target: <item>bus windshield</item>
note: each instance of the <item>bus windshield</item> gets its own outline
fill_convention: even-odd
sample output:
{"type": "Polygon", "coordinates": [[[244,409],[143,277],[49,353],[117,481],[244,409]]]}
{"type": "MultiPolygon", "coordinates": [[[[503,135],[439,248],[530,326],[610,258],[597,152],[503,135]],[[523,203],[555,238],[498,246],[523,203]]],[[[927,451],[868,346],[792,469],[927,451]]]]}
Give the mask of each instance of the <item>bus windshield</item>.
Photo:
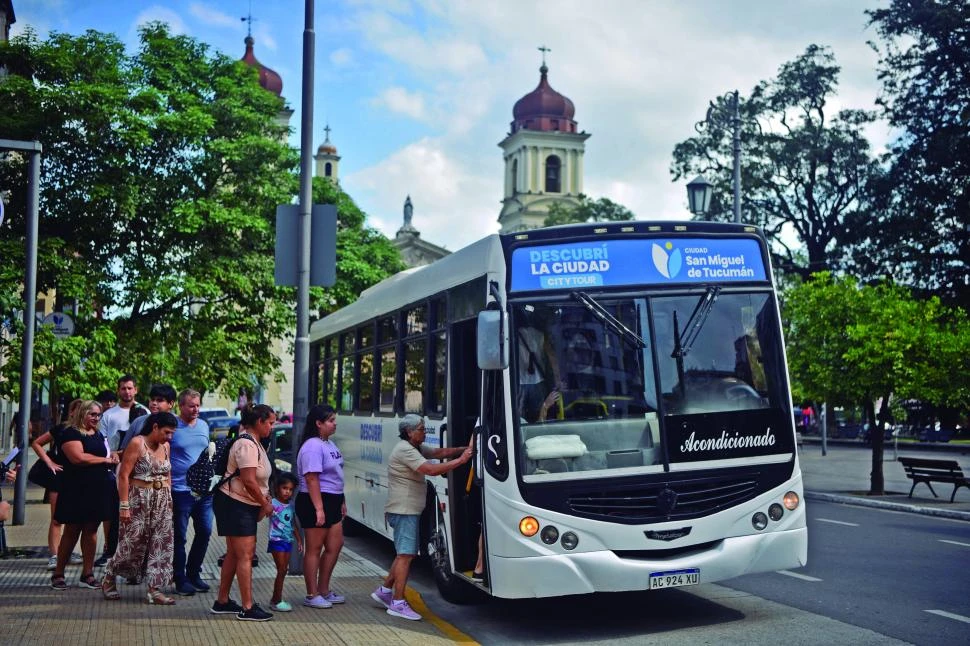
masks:
{"type": "Polygon", "coordinates": [[[632,467],[663,469],[662,425],[675,416],[739,413],[784,405],[785,369],[771,293],[765,290],[725,293],[714,287],[674,295],[662,294],[646,297],[619,297],[572,292],[557,300],[517,304],[512,307],[513,350],[511,367],[523,473],[527,477],[632,467]]]}

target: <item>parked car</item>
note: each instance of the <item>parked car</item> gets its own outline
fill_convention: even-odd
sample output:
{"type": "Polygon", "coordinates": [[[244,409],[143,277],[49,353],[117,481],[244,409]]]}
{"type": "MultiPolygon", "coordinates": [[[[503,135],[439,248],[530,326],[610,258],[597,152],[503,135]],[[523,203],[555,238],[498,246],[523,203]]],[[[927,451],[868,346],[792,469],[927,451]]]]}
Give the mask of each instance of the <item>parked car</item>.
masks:
{"type": "Polygon", "coordinates": [[[218,416],[206,420],[209,426],[210,440],[213,441],[226,437],[232,432],[234,428],[237,428],[240,422],[239,418],[228,416],[218,416]]]}
{"type": "Polygon", "coordinates": [[[293,425],[289,423],[281,423],[274,426],[268,439],[267,454],[277,470],[292,472],[295,466],[295,455],[293,443],[294,438],[293,433],[293,425]]]}

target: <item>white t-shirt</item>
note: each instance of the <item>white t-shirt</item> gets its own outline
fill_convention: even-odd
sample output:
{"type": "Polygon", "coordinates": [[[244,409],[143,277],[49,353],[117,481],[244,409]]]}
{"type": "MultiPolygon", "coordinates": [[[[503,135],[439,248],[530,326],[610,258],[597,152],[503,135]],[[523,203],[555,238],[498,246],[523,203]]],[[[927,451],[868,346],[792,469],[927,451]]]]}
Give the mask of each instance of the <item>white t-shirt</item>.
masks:
{"type": "MultiPolygon", "coordinates": [[[[123,433],[128,431],[131,408],[123,408],[119,405],[111,408],[103,412],[99,425],[99,430],[106,439],[110,450],[115,451],[119,449],[119,442],[120,438],[119,433],[123,433]]],[[[140,404],[133,403],[132,407],[137,406],[143,408],[140,404]]]]}

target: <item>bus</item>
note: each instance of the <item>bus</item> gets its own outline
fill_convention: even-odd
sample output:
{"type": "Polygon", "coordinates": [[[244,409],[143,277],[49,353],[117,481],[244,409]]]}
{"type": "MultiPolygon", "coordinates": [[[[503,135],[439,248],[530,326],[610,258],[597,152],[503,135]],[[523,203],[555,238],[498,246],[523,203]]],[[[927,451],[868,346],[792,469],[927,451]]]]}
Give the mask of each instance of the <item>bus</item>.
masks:
{"type": "Polygon", "coordinates": [[[503,598],[545,597],[604,591],[655,590],[713,582],[746,574],[805,566],[807,559],[806,517],[782,330],[765,237],[759,228],[742,224],[632,221],[569,225],[489,236],[429,265],[403,271],[364,291],[356,301],[311,325],[311,400],[333,405],[339,412],[336,440],[343,454],[348,518],[391,539],[383,513],[387,495],[387,459],[398,438],[399,420],[409,412],[425,418],[427,445],[476,446],[475,459],[444,476],[427,478],[427,501],[421,523],[421,551],[429,557],[438,588],[446,599],[458,602],[485,594],[503,598]],[[486,576],[471,577],[482,541],[486,576]]]}

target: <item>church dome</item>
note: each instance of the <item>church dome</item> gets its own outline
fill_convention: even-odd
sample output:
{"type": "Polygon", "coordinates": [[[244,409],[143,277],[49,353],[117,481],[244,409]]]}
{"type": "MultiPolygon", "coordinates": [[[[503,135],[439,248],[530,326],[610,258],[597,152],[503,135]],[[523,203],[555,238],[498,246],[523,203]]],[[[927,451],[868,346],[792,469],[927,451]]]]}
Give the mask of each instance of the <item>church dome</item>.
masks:
{"type": "Polygon", "coordinates": [[[244,55],[241,61],[258,70],[260,86],[280,97],[283,85],[281,76],[273,70],[261,64],[256,58],[253,51],[254,40],[250,35],[245,38],[246,50],[244,55]]]}
{"type": "Polygon", "coordinates": [[[534,90],[517,101],[513,108],[512,132],[522,129],[546,131],[555,131],[576,132],[576,123],[573,119],[575,112],[575,106],[571,100],[553,89],[548,82],[548,68],[544,63],[540,68],[540,80],[538,85],[534,90]]]}

